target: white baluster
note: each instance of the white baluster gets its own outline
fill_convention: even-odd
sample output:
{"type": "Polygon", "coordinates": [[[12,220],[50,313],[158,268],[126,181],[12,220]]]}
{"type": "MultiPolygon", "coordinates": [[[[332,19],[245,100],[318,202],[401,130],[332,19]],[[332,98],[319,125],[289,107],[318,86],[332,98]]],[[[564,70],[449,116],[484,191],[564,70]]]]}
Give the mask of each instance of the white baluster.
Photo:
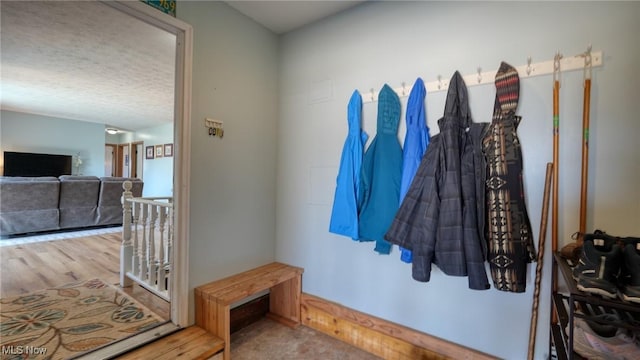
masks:
{"type": "Polygon", "coordinates": [[[133,273],[136,277],[140,277],[140,250],[139,248],[140,244],[139,235],[140,229],[139,225],[140,221],[140,214],[141,210],[140,207],[140,203],[134,201],[133,206],[133,230],[134,228],[132,247],[133,247],[133,251],[131,263],[133,273]]]}
{"type": "Polygon", "coordinates": [[[148,245],[147,232],[149,219],[148,216],[148,204],[142,204],[142,233],[141,250],[139,256],[140,265],[139,278],[145,281],[147,280],[148,268],[148,245]]]}
{"type": "Polygon", "coordinates": [[[157,287],[158,291],[166,291],[165,284],[165,277],[166,277],[164,264],[165,266],[165,256],[165,233],[166,211],[166,207],[162,206],[158,206],[159,214],[159,232],[158,255],[158,260],[157,283],[157,287]]]}
{"type": "Polygon", "coordinates": [[[149,203],[148,207],[150,207],[151,213],[151,220],[149,223],[149,239],[148,244],[149,248],[148,253],[149,262],[148,275],[147,273],[148,284],[153,287],[156,286],[157,276],[157,269],[158,265],[157,262],[155,245],[156,225],[158,215],[157,210],[157,205],[150,205],[149,203]]]}
{"type": "MultiPolygon", "coordinates": [[[[164,267],[169,276],[167,277],[166,286],[168,297],[171,298],[171,293],[172,283],[171,283],[173,267],[172,268],[173,258],[173,253],[172,249],[174,242],[174,216],[173,207],[169,207],[167,216],[168,220],[167,233],[168,231],[167,241],[166,262],[164,267]]],[[[169,199],[171,204],[172,200],[173,199],[169,199]]]]}
{"type": "Polygon", "coordinates": [[[133,196],[131,189],[133,184],[129,181],[125,181],[123,184],[123,189],[124,191],[121,200],[123,208],[122,242],[120,256],[120,286],[125,287],[132,286],[133,284],[132,280],[126,275],[131,269],[132,264],[130,260],[132,258],[134,250],[131,241],[131,202],[129,201],[133,196]]]}

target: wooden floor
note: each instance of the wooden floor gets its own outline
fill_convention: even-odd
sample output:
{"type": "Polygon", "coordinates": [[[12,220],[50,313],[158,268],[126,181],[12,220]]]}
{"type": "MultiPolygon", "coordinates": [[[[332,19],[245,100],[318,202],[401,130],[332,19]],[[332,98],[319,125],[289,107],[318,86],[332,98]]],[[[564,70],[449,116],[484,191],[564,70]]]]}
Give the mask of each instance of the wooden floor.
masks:
{"type": "MultiPolygon", "coordinates": [[[[161,339],[118,357],[119,360],[144,360],[148,359],[161,360],[173,360],[177,359],[194,360],[203,360],[212,358],[216,354],[223,350],[225,344],[223,340],[212,335],[202,328],[196,326],[192,326],[161,339]]],[[[213,358],[216,359],[221,359],[221,355],[213,358]]]]}
{"type": "MultiPolygon", "coordinates": [[[[112,233],[70,239],[41,242],[22,245],[0,247],[0,298],[28,293],[77,281],[99,278],[108,283],[119,286],[119,261],[121,238],[121,233],[112,233]]],[[[165,319],[170,319],[170,305],[165,301],[156,297],[137,285],[123,289],[123,290],[165,319]]]]}

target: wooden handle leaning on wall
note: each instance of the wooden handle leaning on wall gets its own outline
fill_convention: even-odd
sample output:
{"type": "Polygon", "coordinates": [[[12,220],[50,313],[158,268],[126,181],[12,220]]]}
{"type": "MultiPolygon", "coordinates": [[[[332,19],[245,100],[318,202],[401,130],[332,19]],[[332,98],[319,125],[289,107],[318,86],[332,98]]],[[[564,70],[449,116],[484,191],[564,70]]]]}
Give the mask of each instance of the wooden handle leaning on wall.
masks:
{"type": "Polygon", "coordinates": [[[583,118],[582,155],[581,184],[580,213],[579,232],[577,242],[580,247],[583,243],[584,235],[586,231],[587,195],[588,179],[589,137],[590,105],[591,79],[585,79],[584,86],[583,118]]]}
{"type": "Polygon", "coordinates": [[[537,258],[534,297],[533,301],[531,322],[530,327],[530,333],[528,351],[528,360],[532,360],[534,356],[536,334],[537,330],[538,309],[540,293],[540,289],[542,273],[544,250],[547,228],[547,221],[549,210],[549,201],[552,176],[554,169],[552,163],[548,163],[546,169],[546,173],[543,200],[542,211],[539,234],[539,240],[537,258]]]}

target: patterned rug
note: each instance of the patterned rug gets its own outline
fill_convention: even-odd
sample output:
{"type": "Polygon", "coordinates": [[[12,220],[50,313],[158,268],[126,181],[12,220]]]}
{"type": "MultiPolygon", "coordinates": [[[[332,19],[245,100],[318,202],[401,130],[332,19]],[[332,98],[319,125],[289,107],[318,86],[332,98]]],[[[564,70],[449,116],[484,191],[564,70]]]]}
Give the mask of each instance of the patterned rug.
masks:
{"type": "Polygon", "coordinates": [[[115,287],[99,279],[78,282],[15,297],[0,299],[0,344],[1,350],[0,359],[67,359],[98,348],[162,324],[164,320],[139,303],[132,299],[115,287]]]}

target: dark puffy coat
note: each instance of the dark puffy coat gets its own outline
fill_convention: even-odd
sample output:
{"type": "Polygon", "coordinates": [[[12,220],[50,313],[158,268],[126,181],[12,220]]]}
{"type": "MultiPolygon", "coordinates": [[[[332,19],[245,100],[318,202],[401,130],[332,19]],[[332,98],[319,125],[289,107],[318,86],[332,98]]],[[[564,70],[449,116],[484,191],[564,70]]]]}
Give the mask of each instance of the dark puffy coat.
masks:
{"type": "Polygon", "coordinates": [[[484,197],[485,163],[481,148],[481,141],[488,127],[487,123],[473,124],[469,110],[467,91],[461,75],[457,71],[450,81],[443,119],[437,120],[441,132],[432,138],[413,182],[384,238],[388,241],[413,251],[413,279],[426,282],[430,280],[431,265],[435,264],[446,274],[456,276],[469,276],[469,289],[488,290],[489,284],[485,268],[486,246],[484,239],[484,197]]]}

